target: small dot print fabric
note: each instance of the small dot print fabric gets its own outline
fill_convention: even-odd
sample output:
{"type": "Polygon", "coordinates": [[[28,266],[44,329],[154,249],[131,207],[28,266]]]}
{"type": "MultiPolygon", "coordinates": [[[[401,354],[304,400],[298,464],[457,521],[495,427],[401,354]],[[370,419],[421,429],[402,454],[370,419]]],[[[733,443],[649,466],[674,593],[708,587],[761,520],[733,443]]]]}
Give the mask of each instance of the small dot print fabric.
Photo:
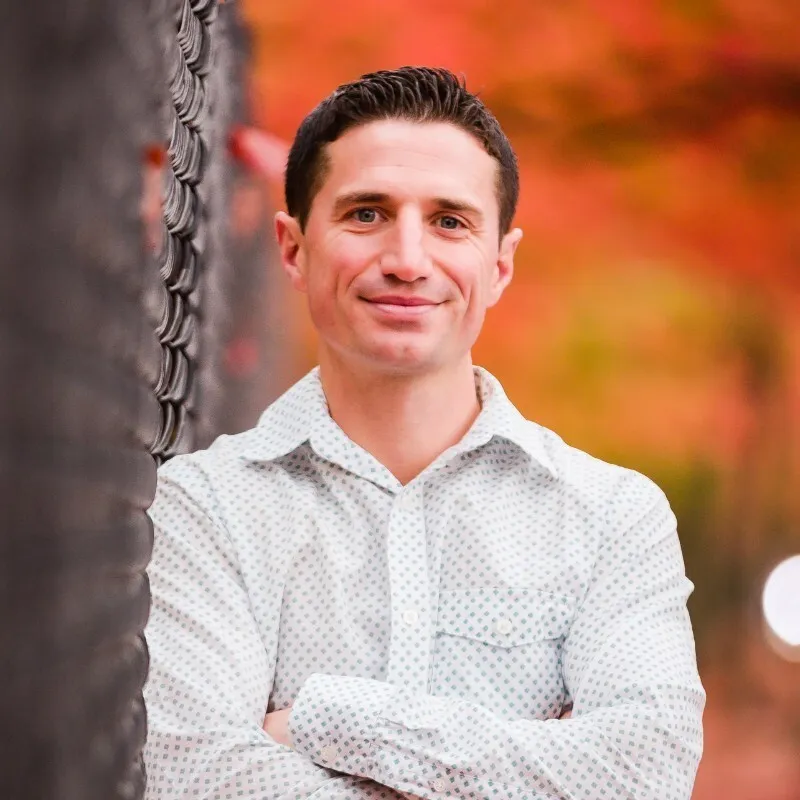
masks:
{"type": "Polygon", "coordinates": [[[531,800],[689,800],[702,748],[703,700],[686,601],[693,587],[685,575],[674,517],[662,492],[649,479],[569,447],[553,433],[523,418],[488,371],[474,370],[482,410],[466,436],[405,486],[331,420],[316,368],[266,410],[255,429],[219,439],[207,450],[175,458],[160,469],[157,495],[150,512],[155,524],[155,550],[149,571],[153,600],[147,632],[152,664],[145,692],[148,710],[147,800],[198,798],[209,800],[361,800],[383,798],[525,798],[531,800]],[[262,730],[265,713],[290,707],[291,749],[277,743],[262,730]]]}

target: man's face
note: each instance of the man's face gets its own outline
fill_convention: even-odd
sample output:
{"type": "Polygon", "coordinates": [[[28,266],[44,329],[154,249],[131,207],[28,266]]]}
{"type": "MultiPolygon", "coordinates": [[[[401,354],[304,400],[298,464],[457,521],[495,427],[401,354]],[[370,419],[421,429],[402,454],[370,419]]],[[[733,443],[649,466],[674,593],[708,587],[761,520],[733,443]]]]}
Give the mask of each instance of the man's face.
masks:
{"type": "Polygon", "coordinates": [[[387,120],[355,127],[327,147],[329,164],[323,184],[312,205],[305,233],[293,218],[279,213],[275,223],[284,263],[295,287],[307,294],[312,320],[319,333],[322,347],[338,360],[383,373],[410,374],[433,371],[464,361],[479,334],[487,308],[496,303],[513,273],[513,255],[522,232],[515,229],[500,240],[496,186],[497,163],[472,136],[450,124],[387,120]]]}

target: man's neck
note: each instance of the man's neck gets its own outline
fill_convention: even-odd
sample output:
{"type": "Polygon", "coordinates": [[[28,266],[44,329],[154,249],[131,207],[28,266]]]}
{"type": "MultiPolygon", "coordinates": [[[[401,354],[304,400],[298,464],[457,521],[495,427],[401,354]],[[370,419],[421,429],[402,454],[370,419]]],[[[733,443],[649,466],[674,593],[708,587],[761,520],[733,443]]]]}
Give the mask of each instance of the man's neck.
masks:
{"type": "Polygon", "coordinates": [[[469,356],[454,368],[421,375],[395,376],[354,369],[338,360],[320,354],[320,376],[331,416],[349,438],[376,458],[403,484],[407,484],[435,460],[444,451],[458,442],[465,435],[480,412],[472,364],[469,356]]]}

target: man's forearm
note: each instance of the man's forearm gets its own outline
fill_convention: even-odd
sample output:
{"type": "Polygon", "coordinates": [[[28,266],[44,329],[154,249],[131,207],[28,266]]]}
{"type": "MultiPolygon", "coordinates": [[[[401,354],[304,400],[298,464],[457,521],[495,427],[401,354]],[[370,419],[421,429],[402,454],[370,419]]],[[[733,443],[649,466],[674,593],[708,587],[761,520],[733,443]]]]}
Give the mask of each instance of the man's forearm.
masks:
{"type": "MultiPolygon", "coordinates": [[[[568,798],[572,800],[596,800],[598,786],[611,796],[639,800],[689,800],[700,753],[700,731],[677,732],[669,727],[657,704],[628,702],[561,721],[505,721],[485,708],[456,699],[413,694],[379,681],[316,674],[307,682],[294,707],[289,725],[295,747],[319,764],[341,772],[366,777],[397,790],[433,799],[449,793],[459,796],[493,797],[499,792],[506,798],[568,798]]],[[[688,694],[682,699],[691,706],[703,700],[688,694]]],[[[672,699],[681,690],[669,687],[672,699]]]]}
{"type": "Polygon", "coordinates": [[[147,798],[156,798],[217,800],[224,797],[251,797],[257,800],[401,800],[405,795],[368,779],[341,774],[316,765],[306,756],[281,746],[264,736],[245,737],[229,732],[194,734],[186,733],[168,733],[156,729],[151,731],[147,741],[148,773],[147,798]],[[182,767],[176,770],[176,760],[182,767]]]}

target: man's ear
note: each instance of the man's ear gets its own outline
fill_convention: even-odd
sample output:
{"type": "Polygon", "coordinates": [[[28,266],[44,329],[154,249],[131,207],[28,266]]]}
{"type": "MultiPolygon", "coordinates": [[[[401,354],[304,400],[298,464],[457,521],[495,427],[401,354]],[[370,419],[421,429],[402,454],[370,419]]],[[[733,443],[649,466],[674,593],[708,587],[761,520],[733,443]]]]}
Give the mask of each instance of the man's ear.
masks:
{"type": "Polygon", "coordinates": [[[521,228],[515,228],[505,234],[501,241],[496,266],[493,272],[492,284],[489,290],[488,307],[494,306],[499,300],[503,292],[512,280],[514,269],[514,259],[515,253],[523,234],[521,228]]]}
{"type": "Polygon", "coordinates": [[[304,243],[304,237],[297,219],[280,210],[274,217],[275,233],[280,253],[282,266],[289,278],[293,287],[302,292],[306,292],[306,257],[304,243]]]}

